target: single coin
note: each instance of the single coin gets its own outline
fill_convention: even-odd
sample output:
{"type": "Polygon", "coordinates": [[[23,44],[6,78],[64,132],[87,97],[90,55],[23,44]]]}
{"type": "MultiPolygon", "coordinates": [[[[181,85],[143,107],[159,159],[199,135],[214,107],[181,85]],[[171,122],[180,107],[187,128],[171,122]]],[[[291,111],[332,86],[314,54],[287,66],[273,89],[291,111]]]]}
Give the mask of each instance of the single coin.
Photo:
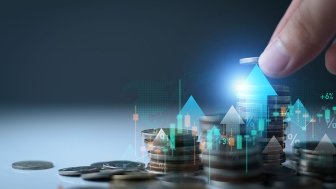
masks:
{"type": "Polygon", "coordinates": [[[81,174],[81,178],[85,180],[92,181],[107,181],[111,180],[111,176],[110,176],[106,174],[102,174],[99,172],[93,172],[95,173],[91,173],[81,174]]]}
{"type": "Polygon", "coordinates": [[[22,170],[40,170],[49,169],[54,167],[53,163],[46,161],[20,161],[12,164],[12,168],[22,170]]]}
{"type": "Polygon", "coordinates": [[[100,169],[96,167],[90,166],[80,166],[76,167],[72,167],[66,168],[61,169],[58,171],[60,175],[65,176],[80,176],[82,174],[98,172],[100,171],[100,169]]]}
{"type": "MultiPolygon", "coordinates": [[[[124,174],[126,172],[130,172],[124,169],[116,169],[102,168],[100,171],[101,174],[108,175],[112,176],[118,174],[124,174]]],[[[136,171],[141,171],[139,170],[138,170],[136,171]]]]}
{"type": "Polygon", "coordinates": [[[125,160],[120,160],[118,161],[114,161],[104,162],[92,164],[90,165],[92,166],[96,165],[97,167],[102,168],[120,169],[124,169],[131,170],[137,169],[141,170],[145,169],[145,164],[141,162],[137,162],[125,160]]]}
{"type": "Polygon", "coordinates": [[[109,163],[110,162],[112,161],[103,161],[101,162],[96,162],[91,164],[90,166],[96,167],[101,169],[102,167],[103,169],[104,165],[109,163]]]}
{"type": "Polygon", "coordinates": [[[246,58],[241,58],[239,61],[240,64],[258,64],[259,57],[250,57],[246,58]]]}
{"type": "Polygon", "coordinates": [[[162,171],[169,172],[180,171],[191,172],[195,171],[200,170],[201,166],[201,164],[191,164],[187,165],[183,164],[175,164],[171,165],[170,163],[164,163],[163,165],[157,166],[157,164],[154,164],[154,165],[150,162],[148,165],[147,169],[151,170],[162,171]]]}
{"type": "Polygon", "coordinates": [[[190,167],[197,166],[201,165],[201,163],[200,159],[194,161],[192,160],[193,161],[177,162],[162,162],[150,161],[148,165],[154,166],[157,167],[166,167],[170,168],[181,167],[190,167]]]}
{"type": "Polygon", "coordinates": [[[178,151],[169,149],[167,150],[155,149],[154,151],[154,149],[148,152],[149,154],[158,155],[173,156],[190,155],[197,155],[201,153],[201,152],[198,147],[199,146],[195,147],[191,150],[185,151],[178,151]]]}
{"type": "Polygon", "coordinates": [[[200,152],[199,147],[199,142],[196,142],[194,146],[176,147],[175,149],[168,149],[157,146],[153,146],[151,150],[149,150],[149,153],[156,154],[185,154],[183,153],[190,154],[198,154],[200,152]]]}
{"type": "Polygon", "coordinates": [[[113,175],[120,175],[125,174],[125,170],[123,169],[103,169],[99,171],[101,172],[88,173],[80,175],[82,179],[92,181],[109,181],[113,175]]]}

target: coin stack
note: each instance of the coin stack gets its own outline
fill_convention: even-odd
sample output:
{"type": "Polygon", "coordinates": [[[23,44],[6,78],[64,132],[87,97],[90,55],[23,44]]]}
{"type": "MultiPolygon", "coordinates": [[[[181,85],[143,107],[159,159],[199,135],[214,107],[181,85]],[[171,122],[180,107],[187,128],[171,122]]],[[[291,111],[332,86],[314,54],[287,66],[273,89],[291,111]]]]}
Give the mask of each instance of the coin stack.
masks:
{"type": "Polygon", "coordinates": [[[286,157],[284,152],[286,136],[285,131],[289,124],[286,121],[286,115],[288,107],[291,103],[290,90],[288,86],[278,85],[272,85],[278,96],[268,96],[268,113],[267,128],[266,128],[262,138],[260,139],[259,144],[263,152],[263,157],[264,165],[270,166],[272,163],[275,166],[285,162],[286,161],[286,157]],[[280,144],[282,148],[280,150],[278,144],[280,144]],[[265,149],[268,145],[271,149],[265,149]]]}
{"type": "Polygon", "coordinates": [[[262,166],[260,158],[260,149],[256,146],[249,145],[240,150],[238,150],[227,145],[221,145],[220,149],[212,150],[204,150],[202,156],[202,162],[204,166],[204,171],[209,178],[210,183],[214,185],[220,185],[220,183],[249,183],[259,181],[262,176],[262,166]]]}
{"type": "MultiPolygon", "coordinates": [[[[224,114],[214,114],[212,115],[207,115],[200,118],[200,124],[202,131],[202,136],[207,136],[207,132],[214,128],[218,129],[221,135],[219,141],[212,142],[215,144],[212,149],[207,149],[207,144],[203,145],[202,152],[202,157],[203,169],[209,180],[212,185],[217,186],[221,186],[225,183],[250,183],[258,180],[262,175],[260,155],[260,151],[258,147],[252,144],[250,138],[244,138],[242,142],[242,149],[238,150],[234,144],[235,142],[235,138],[228,135],[230,134],[225,132],[225,125],[222,125],[221,122],[223,120],[224,114]]],[[[246,134],[245,127],[240,127],[241,134],[246,134]]],[[[204,137],[200,141],[205,141],[204,137]]]]}
{"type": "Polygon", "coordinates": [[[172,173],[192,174],[196,174],[200,172],[202,168],[200,157],[199,142],[197,142],[198,138],[195,133],[190,130],[180,130],[172,128],[161,128],[157,129],[149,129],[142,131],[142,136],[144,137],[144,141],[147,147],[148,155],[150,160],[147,167],[147,171],[151,173],[161,174],[172,173]]]}
{"type": "Polygon", "coordinates": [[[336,182],[336,155],[335,144],[328,142],[315,142],[311,141],[309,142],[304,142],[298,143],[294,145],[294,153],[296,157],[296,167],[298,174],[303,175],[315,177],[328,182],[336,182]]]}
{"type": "MultiPolygon", "coordinates": [[[[238,100],[237,107],[239,112],[247,124],[245,131],[247,134],[256,135],[256,129],[258,128],[262,133],[261,137],[258,140],[258,144],[261,150],[262,154],[262,158],[265,165],[269,166],[273,164],[277,166],[286,161],[285,154],[283,150],[285,147],[285,138],[286,140],[285,130],[288,125],[285,121],[288,107],[291,102],[290,91],[289,87],[281,85],[273,85],[273,88],[277,94],[277,96],[268,96],[267,99],[267,108],[267,119],[249,120],[258,117],[259,111],[261,116],[264,111],[259,109],[263,109],[263,107],[259,107],[260,105],[258,100],[262,100],[257,95],[255,98],[251,95],[242,95],[238,96],[238,100]],[[275,149],[277,145],[278,142],[282,149],[275,149]],[[272,137],[274,139],[271,141],[272,137]]],[[[259,86],[251,86],[249,87],[257,89],[259,86]]]]}

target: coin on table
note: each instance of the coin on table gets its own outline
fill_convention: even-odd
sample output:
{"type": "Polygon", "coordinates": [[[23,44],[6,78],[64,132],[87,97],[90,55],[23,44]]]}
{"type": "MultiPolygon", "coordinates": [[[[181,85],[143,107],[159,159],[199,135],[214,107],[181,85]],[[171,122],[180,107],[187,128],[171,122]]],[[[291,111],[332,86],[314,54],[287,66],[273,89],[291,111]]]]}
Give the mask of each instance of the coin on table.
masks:
{"type": "Polygon", "coordinates": [[[106,175],[110,175],[110,177],[114,175],[115,175],[119,174],[117,175],[124,174],[126,172],[131,172],[124,169],[119,169],[115,168],[115,169],[106,168],[102,168],[100,171],[100,173],[106,175]]]}
{"type": "Polygon", "coordinates": [[[115,168],[119,169],[136,170],[144,170],[145,168],[145,164],[141,162],[137,162],[124,160],[119,160],[121,161],[111,161],[104,164],[103,165],[102,167],[105,168],[110,168],[114,169],[115,168]]]}
{"type": "Polygon", "coordinates": [[[95,173],[91,173],[81,174],[81,178],[85,180],[92,181],[107,181],[111,180],[111,177],[107,175],[103,174],[102,174],[99,172],[93,172],[95,173]]]}
{"type": "Polygon", "coordinates": [[[12,168],[22,170],[40,170],[49,169],[54,167],[53,163],[46,161],[20,161],[12,164],[12,168]]]}
{"type": "Polygon", "coordinates": [[[131,172],[127,173],[123,175],[116,175],[112,176],[112,179],[115,180],[148,180],[156,178],[156,175],[154,174],[143,172],[131,172]]]}
{"type": "Polygon", "coordinates": [[[61,169],[58,171],[60,175],[65,176],[81,176],[79,175],[84,174],[98,172],[101,170],[99,168],[91,166],[79,166],[77,167],[73,167],[65,168],[61,169]]]}
{"type": "Polygon", "coordinates": [[[97,172],[82,174],[81,177],[82,179],[92,181],[109,181],[113,175],[120,175],[125,173],[124,169],[105,169],[101,170],[99,171],[101,172],[97,172]]]}
{"type": "Polygon", "coordinates": [[[112,161],[103,161],[101,162],[96,162],[91,164],[90,166],[96,167],[101,169],[102,167],[103,169],[104,165],[109,163],[110,162],[112,161]]]}

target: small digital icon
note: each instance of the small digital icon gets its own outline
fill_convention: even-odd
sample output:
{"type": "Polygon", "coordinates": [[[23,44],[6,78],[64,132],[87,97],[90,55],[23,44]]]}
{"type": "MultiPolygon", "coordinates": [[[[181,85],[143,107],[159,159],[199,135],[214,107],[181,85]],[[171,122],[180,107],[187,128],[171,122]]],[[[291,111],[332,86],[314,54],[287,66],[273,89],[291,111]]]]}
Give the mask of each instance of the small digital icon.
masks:
{"type": "Polygon", "coordinates": [[[330,92],[328,92],[323,94],[319,97],[323,100],[333,100],[334,98],[334,93],[330,92]]]}
{"type": "Polygon", "coordinates": [[[336,122],[335,117],[333,117],[328,124],[327,128],[330,129],[331,128],[332,129],[336,129],[336,122]]]}
{"type": "Polygon", "coordinates": [[[300,143],[300,139],[298,139],[297,134],[296,132],[295,134],[289,133],[287,136],[288,140],[290,141],[290,145],[293,146],[296,144],[299,144],[300,143]]]}

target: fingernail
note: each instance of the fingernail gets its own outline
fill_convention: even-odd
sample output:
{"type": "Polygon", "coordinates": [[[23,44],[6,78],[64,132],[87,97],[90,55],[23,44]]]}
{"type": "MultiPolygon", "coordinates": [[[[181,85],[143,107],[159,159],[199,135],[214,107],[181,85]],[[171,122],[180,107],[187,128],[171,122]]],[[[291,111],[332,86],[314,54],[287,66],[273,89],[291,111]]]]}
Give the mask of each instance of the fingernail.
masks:
{"type": "Polygon", "coordinates": [[[281,72],[283,72],[290,60],[290,56],[288,55],[287,51],[280,40],[276,39],[270,46],[266,48],[262,54],[260,56],[259,60],[259,64],[261,68],[266,74],[276,76],[281,75],[280,71],[281,72]]]}

